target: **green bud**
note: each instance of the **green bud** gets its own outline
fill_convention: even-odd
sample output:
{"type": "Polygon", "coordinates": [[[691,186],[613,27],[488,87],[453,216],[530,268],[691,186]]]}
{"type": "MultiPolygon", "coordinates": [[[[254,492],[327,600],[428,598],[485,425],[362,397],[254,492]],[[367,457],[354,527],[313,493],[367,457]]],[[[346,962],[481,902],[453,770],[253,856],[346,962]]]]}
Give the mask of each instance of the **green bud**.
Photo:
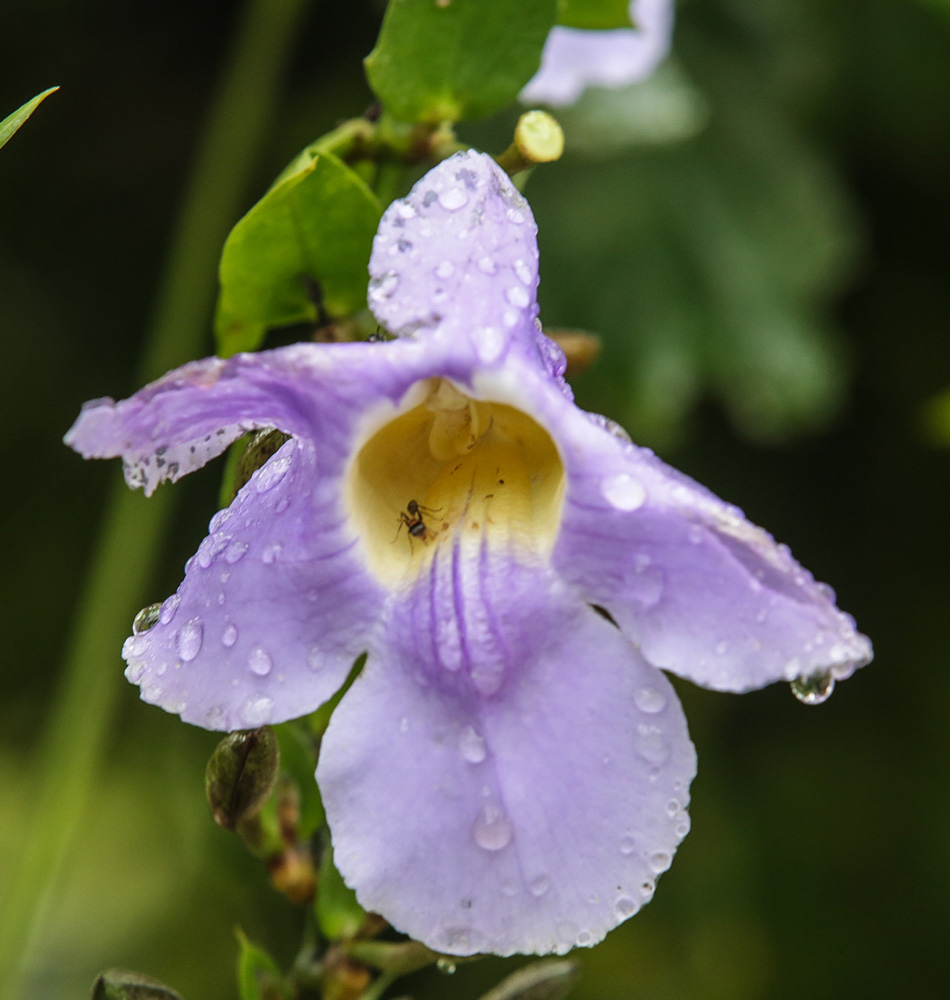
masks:
{"type": "Polygon", "coordinates": [[[576,963],[568,960],[549,960],[533,963],[511,974],[492,990],[482,996],[481,1000],[559,1000],[566,996],[576,981],[578,970],[576,963]]]}
{"type": "Polygon", "coordinates": [[[206,770],[206,793],[215,821],[226,829],[233,830],[240,823],[258,813],[273,789],[278,776],[280,757],[276,736],[268,726],[257,729],[231,733],[220,742],[211,755],[206,770]]]}
{"type": "Polygon", "coordinates": [[[91,1000],[181,1000],[180,994],[149,976],[121,969],[109,969],[99,975],[92,986],[91,1000]]]}

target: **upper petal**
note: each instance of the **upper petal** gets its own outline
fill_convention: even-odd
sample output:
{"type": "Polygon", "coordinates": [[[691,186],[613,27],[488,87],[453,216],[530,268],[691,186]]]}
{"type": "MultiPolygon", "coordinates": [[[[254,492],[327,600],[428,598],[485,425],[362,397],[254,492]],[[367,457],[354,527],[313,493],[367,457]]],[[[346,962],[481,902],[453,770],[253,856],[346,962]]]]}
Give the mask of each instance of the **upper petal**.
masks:
{"type": "Polygon", "coordinates": [[[673,26],[674,13],[672,0],[633,0],[631,7],[632,20],[638,27],[603,31],[556,27],[550,32],[543,52],[540,70],[521,92],[520,99],[525,104],[542,103],[557,106],[573,104],[588,86],[619,87],[647,78],[669,52],[673,26]]]}
{"type": "Polygon", "coordinates": [[[528,654],[511,680],[490,697],[420,673],[410,621],[397,622],[335,712],[323,742],[317,773],[332,833],[336,863],[364,906],[384,914],[396,927],[437,950],[455,954],[565,951],[576,945],[593,945],[652,896],[656,876],[668,867],[675,848],[688,829],[688,787],[696,766],[679,703],[665,678],[646,663],[621,633],[545,574],[535,576],[532,601],[518,588],[511,595],[511,609],[531,638],[528,654]]]}
{"type": "Polygon", "coordinates": [[[529,206],[506,175],[488,155],[470,151],[455,154],[427,173],[405,198],[392,203],[382,218],[371,256],[369,303],[378,320],[394,333],[404,336],[417,334],[438,335],[455,343],[460,351],[465,344],[478,344],[479,354],[490,361],[502,354],[511,340],[516,339],[535,352],[538,272],[537,229],[529,206]]]}

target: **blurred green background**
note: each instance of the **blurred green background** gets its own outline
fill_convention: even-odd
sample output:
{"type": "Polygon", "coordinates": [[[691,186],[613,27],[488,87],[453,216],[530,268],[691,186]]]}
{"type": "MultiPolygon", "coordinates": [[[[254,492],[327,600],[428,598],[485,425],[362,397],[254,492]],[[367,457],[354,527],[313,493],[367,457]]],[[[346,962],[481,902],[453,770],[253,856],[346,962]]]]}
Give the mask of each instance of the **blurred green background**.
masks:
{"type": "MultiPolygon", "coordinates": [[[[693,828],[650,906],[581,959],[577,1000],[941,997],[949,980],[950,872],[948,605],[950,458],[927,435],[921,407],[950,382],[950,183],[950,4],[936,0],[695,0],[680,5],[672,62],[620,105],[594,99],[564,118],[571,150],[561,163],[537,171],[526,190],[540,225],[544,322],[596,330],[605,339],[601,363],[575,381],[580,404],[620,419],[635,436],[763,523],[838,594],[876,644],[876,660],[818,709],[799,705],[784,685],[738,698],[679,685],[700,759],[692,803],[693,828]],[[627,122],[605,135],[603,120],[627,122]]],[[[84,463],[60,443],[84,399],[131,393],[173,220],[240,9],[231,0],[135,5],[109,0],[38,0],[5,9],[0,37],[0,118],[50,84],[62,86],[0,153],[0,295],[4,517],[0,518],[5,636],[0,691],[0,899],[21,856],[36,784],[35,753],[61,674],[59,668],[108,489],[120,475],[117,463],[84,463]]],[[[213,826],[203,798],[203,766],[217,738],[143,705],[121,678],[121,632],[102,668],[122,690],[103,766],[37,933],[25,996],[56,1000],[85,996],[98,970],[116,964],[155,974],[192,1000],[234,997],[235,924],[289,963],[299,941],[300,918],[277,897],[235,839],[213,826]]],[[[355,0],[309,5],[235,221],[298,149],[371,101],[360,67],[378,32],[381,4],[355,0]]],[[[214,510],[219,470],[213,467],[173,488],[181,494],[158,574],[126,610],[172,593],[214,510]]],[[[419,997],[475,997],[511,965],[495,960],[460,967],[451,981],[433,973],[407,985],[419,997]]],[[[509,142],[512,115],[460,129],[462,136],[496,153],[509,142]]],[[[209,300],[202,353],[211,352],[209,300]]]]}

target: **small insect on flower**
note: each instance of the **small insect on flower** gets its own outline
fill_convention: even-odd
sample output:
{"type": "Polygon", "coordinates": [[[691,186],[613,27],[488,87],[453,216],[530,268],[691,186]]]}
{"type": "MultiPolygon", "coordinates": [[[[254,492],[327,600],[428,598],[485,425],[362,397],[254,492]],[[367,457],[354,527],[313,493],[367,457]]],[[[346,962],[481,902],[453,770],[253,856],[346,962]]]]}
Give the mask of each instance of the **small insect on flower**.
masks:
{"type": "Polygon", "coordinates": [[[423,517],[434,517],[440,512],[421,505],[414,499],[410,499],[407,505],[406,511],[400,512],[395,540],[404,524],[406,526],[410,539],[410,548],[414,537],[423,541],[428,539],[431,530],[425,522],[423,517]]]}

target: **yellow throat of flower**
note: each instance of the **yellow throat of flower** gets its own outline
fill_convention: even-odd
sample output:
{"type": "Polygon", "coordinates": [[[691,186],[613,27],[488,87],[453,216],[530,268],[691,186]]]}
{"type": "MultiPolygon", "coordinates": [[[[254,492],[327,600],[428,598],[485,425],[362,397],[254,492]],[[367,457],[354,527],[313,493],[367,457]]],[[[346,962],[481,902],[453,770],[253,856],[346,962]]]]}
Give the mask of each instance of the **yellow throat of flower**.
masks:
{"type": "Polygon", "coordinates": [[[564,483],[564,467],[551,436],[532,418],[509,404],[471,399],[446,379],[429,379],[408,396],[416,402],[375,431],[358,452],[347,475],[346,504],[364,543],[367,563],[382,583],[391,587],[415,578],[431,561],[437,547],[450,541],[475,550],[486,541],[515,548],[522,557],[549,554],[558,534],[564,483]]]}

